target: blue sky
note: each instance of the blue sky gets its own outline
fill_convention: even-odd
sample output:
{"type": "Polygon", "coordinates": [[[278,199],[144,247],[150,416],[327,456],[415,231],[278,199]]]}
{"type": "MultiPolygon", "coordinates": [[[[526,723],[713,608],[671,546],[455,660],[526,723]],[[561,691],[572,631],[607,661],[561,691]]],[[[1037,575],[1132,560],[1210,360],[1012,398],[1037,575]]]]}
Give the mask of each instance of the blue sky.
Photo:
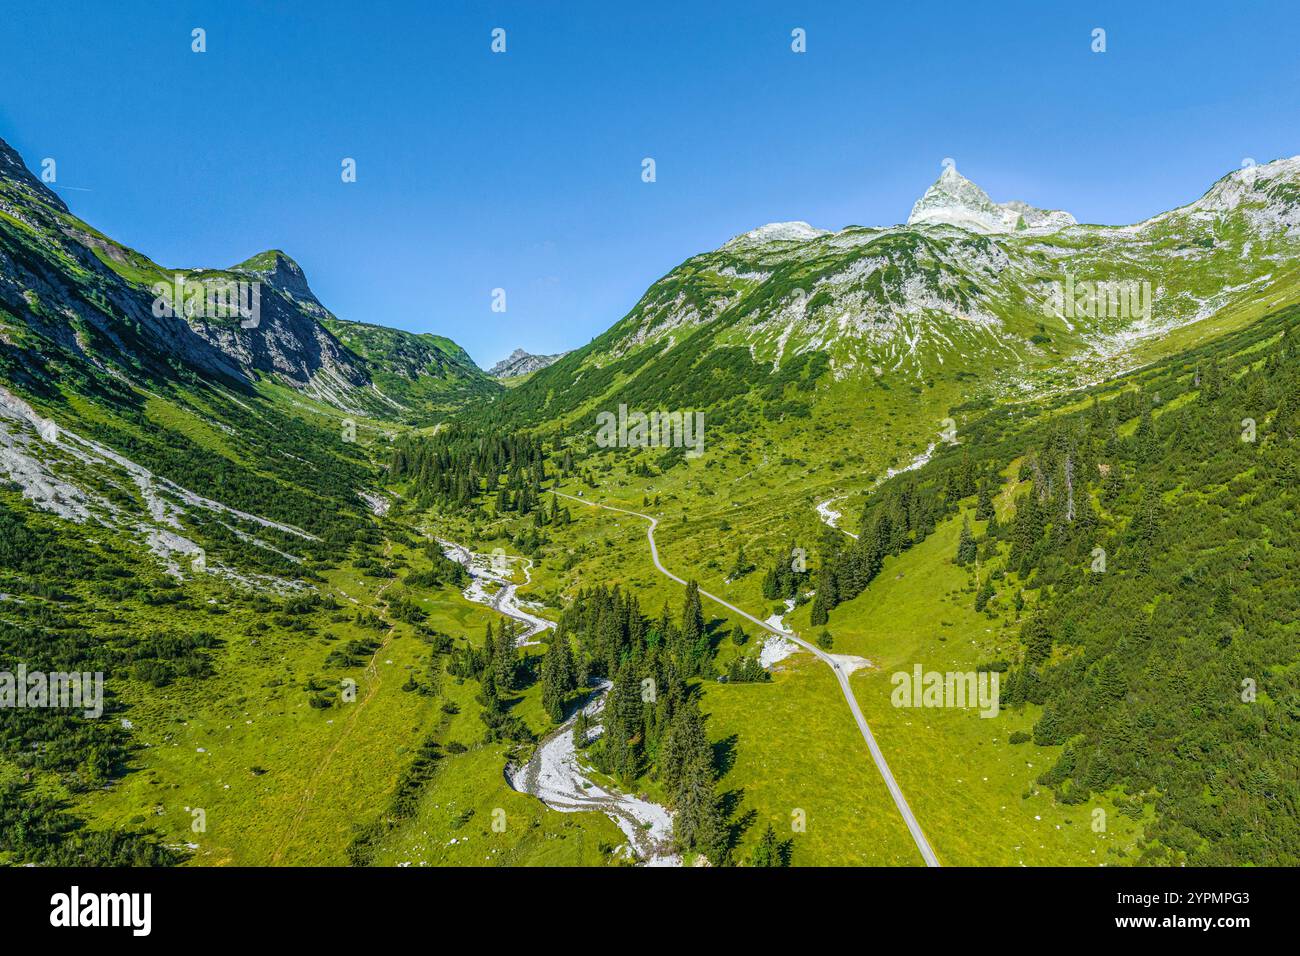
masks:
{"type": "Polygon", "coordinates": [[[43,157],[56,158],[60,192],[78,216],[167,266],[230,265],[266,248],[280,247],[301,262],[318,297],[340,317],[450,335],[485,365],[517,346],[546,353],[581,345],[627,313],[650,283],[687,257],[765,222],[802,218],[821,228],[901,222],[948,157],[994,197],[1071,210],[1083,222],[1130,222],[1193,199],[1247,156],[1260,162],[1300,153],[1300,22],[1293,4],[1131,3],[806,3],[368,2],[8,2],[0,28],[0,134],[37,170],[43,157]],[[342,158],[357,159],[357,183],[340,181],[342,158]],[[491,30],[506,29],[507,53],[491,53],[491,30]],[[194,27],[207,30],[207,53],[190,52],[194,27]],[[506,289],[507,313],[491,312],[491,290],[506,289]],[[641,182],[642,158],[656,159],[657,182],[641,182]],[[794,27],[807,31],[807,53],[789,49],[794,27]],[[1106,29],[1107,52],[1090,50],[1093,28],[1106,29]]]}

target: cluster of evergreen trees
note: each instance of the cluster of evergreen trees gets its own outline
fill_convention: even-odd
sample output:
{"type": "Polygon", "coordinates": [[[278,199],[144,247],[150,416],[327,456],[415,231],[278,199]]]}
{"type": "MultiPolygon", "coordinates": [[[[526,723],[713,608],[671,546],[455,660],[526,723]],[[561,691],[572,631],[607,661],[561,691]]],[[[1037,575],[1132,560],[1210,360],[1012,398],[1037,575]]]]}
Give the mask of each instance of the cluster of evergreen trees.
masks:
{"type": "Polygon", "coordinates": [[[0,784],[0,845],[12,862],[75,866],[171,865],[185,856],[162,845],[154,832],[141,829],[91,831],[46,784],[51,780],[74,795],[102,787],[126,772],[131,756],[131,740],[121,725],[122,706],[111,688],[128,675],[165,684],[180,674],[201,677],[211,672],[207,653],[219,642],[208,632],[189,634],[155,630],[106,634],[77,614],[77,602],[55,604],[68,598],[49,582],[74,582],[107,565],[126,575],[131,570],[100,554],[78,537],[62,536],[28,520],[0,500],[0,590],[24,597],[4,602],[4,620],[0,620],[0,670],[14,675],[22,664],[28,672],[101,672],[107,677],[101,718],[87,720],[81,711],[52,707],[0,707],[0,756],[12,771],[0,784]]]}
{"type": "MultiPolygon", "coordinates": [[[[604,731],[588,751],[594,765],[628,785],[647,774],[662,782],[675,813],[675,837],[682,849],[699,851],[718,863],[726,857],[731,837],[726,813],[716,790],[717,769],[690,679],[711,669],[711,647],[702,612],[697,584],[689,583],[680,614],[675,619],[666,607],[656,621],[643,617],[636,598],[617,587],[584,589],[561,616],[542,666],[543,703],[554,722],[562,722],[573,702],[586,700],[589,679],[602,678],[611,683],[601,718],[604,731]]],[[[575,738],[586,742],[586,720],[580,716],[575,738]]]]}
{"type": "Polygon", "coordinates": [[[522,719],[511,712],[505,699],[516,691],[530,685],[535,678],[532,659],[520,655],[518,644],[519,628],[514,620],[506,618],[495,632],[490,621],[481,649],[467,644],[453,651],[447,669],[452,676],[475,679],[482,685],[477,699],[482,708],[481,716],[486,728],[486,740],[494,741],[529,742],[535,737],[522,719]]]}
{"type": "Polygon", "coordinates": [[[734,683],[765,682],[771,680],[771,675],[762,665],[757,657],[745,655],[734,657],[728,666],[726,677],[729,682],[734,683]]]}
{"type": "Polygon", "coordinates": [[[1040,592],[1040,606],[1022,625],[1023,660],[1010,671],[1003,698],[1010,705],[1031,701],[1045,707],[1032,733],[1035,744],[1065,746],[1057,763],[1039,779],[1070,804],[1115,787],[1154,800],[1158,819],[1148,830],[1143,859],[1150,863],[1297,865],[1300,860],[1300,817],[1284,809],[1300,802],[1295,766],[1300,680],[1294,669],[1300,640],[1300,536],[1296,492],[1300,471],[1300,348],[1290,331],[1261,351],[1202,355],[1189,374],[1156,376],[1120,397],[1049,425],[1022,471],[1030,485],[1007,532],[1010,565],[1040,592]],[[1125,421],[1137,424],[1121,438],[1125,421]]]}
{"type": "Polygon", "coordinates": [[[436,541],[427,541],[422,551],[431,563],[431,567],[427,570],[418,572],[407,572],[403,583],[408,587],[435,589],[441,587],[453,587],[461,590],[469,584],[470,575],[463,565],[446,556],[436,541]]]}
{"type": "Polygon", "coordinates": [[[809,620],[815,627],[827,623],[830,611],[840,604],[859,595],[879,573],[886,557],[895,556],[931,534],[938,519],[963,498],[975,493],[980,483],[979,466],[964,452],[954,466],[945,470],[938,481],[926,481],[915,472],[907,472],[894,478],[868,500],[859,525],[863,530],[858,539],[846,545],[842,534],[827,538],[823,557],[814,580],[815,592],[809,620]]]}
{"type": "MultiPolygon", "coordinates": [[[[354,490],[371,482],[371,469],[355,446],[340,446],[335,432],[288,414],[267,414],[212,389],[205,389],[194,413],[208,421],[214,414],[239,437],[240,461],[204,445],[181,431],[161,426],[142,408],[114,407],[115,417],[79,420],[76,407],[69,407],[61,420],[159,475],[230,506],[305,530],[323,539],[316,543],[224,513],[222,520],[294,554],[308,552],[328,560],[332,545],[369,523],[354,490]],[[292,448],[293,455],[279,453],[292,448]]],[[[276,561],[273,552],[247,547],[247,541],[227,534],[217,540],[220,530],[214,526],[209,558],[218,557],[225,548],[247,549],[248,556],[262,550],[261,560],[276,561]]],[[[194,399],[187,391],[166,388],[170,399],[182,407],[194,407],[194,399]]],[[[202,520],[202,515],[191,512],[191,520],[202,520]]]]}
{"type": "MultiPolygon", "coordinates": [[[[533,514],[541,508],[542,487],[547,479],[546,456],[541,442],[531,434],[450,426],[429,437],[399,439],[394,445],[390,462],[390,475],[396,480],[409,483],[411,496],[419,507],[437,506],[451,510],[481,510],[487,500],[491,500],[497,513],[533,514]]],[[[572,469],[571,455],[566,451],[560,467],[564,473],[572,469]]]]}
{"type": "Polygon", "coordinates": [[[589,676],[612,679],[625,660],[642,657],[671,662],[682,680],[708,674],[711,669],[713,647],[703,613],[698,584],[693,581],[688,584],[681,612],[674,617],[665,603],[657,619],[647,618],[642,612],[637,597],[616,585],[611,588],[600,585],[581,591],[561,615],[556,632],[558,636],[568,636],[574,647],[579,687],[589,676]]]}
{"type": "Polygon", "coordinates": [[[769,600],[780,600],[797,599],[802,589],[806,587],[810,575],[808,571],[806,555],[801,549],[791,546],[787,551],[778,553],[771,561],[762,581],[762,595],[769,600]]]}

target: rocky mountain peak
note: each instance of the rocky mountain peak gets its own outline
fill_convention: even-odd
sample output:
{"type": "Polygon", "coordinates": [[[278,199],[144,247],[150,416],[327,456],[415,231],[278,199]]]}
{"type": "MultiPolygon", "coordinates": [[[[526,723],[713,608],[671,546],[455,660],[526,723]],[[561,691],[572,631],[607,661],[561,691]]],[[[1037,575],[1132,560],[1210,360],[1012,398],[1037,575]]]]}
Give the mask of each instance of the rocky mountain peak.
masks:
{"type": "Polygon", "coordinates": [[[783,241],[806,242],[828,234],[826,230],[816,228],[803,221],[769,223],[732,238],[722,248],[751,244],[783,241]]]}
{"type": "Polygon", "coordinates": [[[1249,160],[1240,168],[1224,176],[1209,189],[1204,196],[1187,208],[1208,211],[1229,212],[1243,206],[1259,205],[1276,207],[1285,210],[1300,204],[1300,155],[1258,165],[1249,160]]]}
{"type": "Polygon", "coordinates": [[[281,250],[273,249],[258,254],[232,267],[229,271],[246,273],[254,276],[259,280],[298,301],[320,304],[309,286],[304,272],[299,264],[281,250]]]}
{"type": "Polygon", "coordinates": [[[982,188],[960,174],[952,163],[946,163],[940,176],[915,204],[907,221],[907,225],[928,224],[946,224],[982,233],[1003,233],[1025,230],[1053,231],[1077,223],[1073,216],[1064,211],[1040,209],[1018,200],[999,204],[994,202],[982,188]]]}
{"type": "Polygon", "coordinates": [[[63,212],[68,212],[68,208],[61,198],[36,176],[29,171],[18,152],[0,138],[0,181],[7,181],[29,196],[33,200],[53,206],[63,212]]]}
{"type": "Polygon", "coordinates": [[[564,356],[568,352],[551,355],[534,355],[521,348],[517,348],[505,359],[498,362],[487,370],[487,374],[495,378],[509,378],[531,373],[547,367],[564,356]]]}

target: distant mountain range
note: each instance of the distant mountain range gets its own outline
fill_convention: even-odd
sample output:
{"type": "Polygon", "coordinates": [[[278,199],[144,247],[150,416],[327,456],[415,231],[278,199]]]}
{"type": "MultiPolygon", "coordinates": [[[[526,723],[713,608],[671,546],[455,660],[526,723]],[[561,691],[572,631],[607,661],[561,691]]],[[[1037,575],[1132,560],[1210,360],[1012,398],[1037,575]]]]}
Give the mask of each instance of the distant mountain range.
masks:
{"type": "Polygon", "coordinates": [[[507,358],[499,361],[486,371],[490,377],[502,379],[527,375],[549,366],[568,353],[564,352],[551,355],[537,355],[529,353],[520,348],[516,348],[507,358]]]}
{"type": "Polygon", "coordinates": [[[1018,200],[1000,204],[994,203],[982,189],[961,175],[951,163],[946,163],[942,175],[916,203],[908,220],[908,225],[929,224],[951,224],[982,233],[999,233],[1030,230],[1049,232],[1076,225],[1076,219],[1068,212],[1040,209],[1018,200]]]}
{"type": "Polygon", "coordinates": [[[707,382],[709,386],[678,389],[682,399],[757,389],[795,359],[824,361],[833,380],[884,378],[921,382],[947,376],[1011,395],[1078,383],[1124,366],[1172,331],[1213,316],[1223,319],[1291,301],[1297,293],[1296,243],[1300,232],[1300,157],[1237,170],[1223,177],[1198,201],[1131,226],[1080,225],[1068,212],[1040,209],[1018,201],[997,203],[948,163],[902,225],[823,231],[801,222],[770,224],[735,237],[716,250],[694,256],[653,284],[631,311],[588,345],[560,355],[533,355],[520,348],[484,372],[450,339],[338,319],[315,296],[301,267],[282,250],[270,250],[228,268],[167,268],[112,240],[81,220],[0,140],[0,316],[7,348],[30,373],[67,358],[135,381],[184,369],[246,388],[268,379],[349,413],[416,422],[443,414],[473,398],[503,393],[499,380],[530,377],[502,399],[507,410],[527,408],[529,417],[562,414],[661,382],[707,382]],[[258,284],[260,315],[256,323],[200,314],[159,315],[157,288],[176,285],[178,275],[188,288],[225,281],[258,284]],[[1078,299],[1101,288],[1101,306],[1078,299]],[[1107,285],[1136,293],[1132,296],[1106,296],[1107,285]]]}

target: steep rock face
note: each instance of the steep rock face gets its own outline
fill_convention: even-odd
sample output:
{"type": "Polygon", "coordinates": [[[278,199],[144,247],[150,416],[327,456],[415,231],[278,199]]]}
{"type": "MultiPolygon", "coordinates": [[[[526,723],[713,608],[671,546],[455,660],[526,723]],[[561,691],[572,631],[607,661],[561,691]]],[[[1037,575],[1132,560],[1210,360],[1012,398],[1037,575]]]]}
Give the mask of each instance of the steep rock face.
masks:
{"type": "Polygon", "coordinates": [[[529,374],[549,366],[568,353],[560,353],[552,355],[537,355],[529,353],[521,348],[516,348],[507,358],[500,361],[487,370],[487,374],[494,378],[509,378],[529,374]]]}
{"type": "Polygon", "coordinates": [[[166,269],[99,233],[69,212],[65,203],[28,171],[17,153],[0,140],[0,266],[0,322],[11,327],[10,340],[17,343],[21,327],[98,367],[125,376],[174,373],[178,366],[187,366],[203,376],[247,385],[267,374],[312,396],[349,411],[381,411],[390,405],[372,395],[370,371],[363,360],[340,343],[324,324],[333,317],[312,292],[301,267],[279,249],[263,253],[229,269],[166,269]],[[185,289],[201,283],[247,283],[249,304],[256,302],[256,319],[186,313],[185,309],[160,307],[160,288],[176,289],[179,281],[185,289]]]}
{"type": "Polygon", "coordinates": [[[353,410],[358,406],[348,398],[349,390],[365,387],[371,379],[364,364],[321,325],[320,320],[330,314],[322,306],[304,307],[300,302],[268,284],[263,284],[260,293],[260,315],[256,327],[245,328],[243,323],[229,319],[189,319],[187,324],[214,349],[235,361],[244,373],[261,372],[276,375],[293,387],[342,408],[353,410]]]}
{"type": "MultiPolygon", "coordinates": [[[[248,380],[238,358],[214,348],[201,332],[178,317],[154,316],[148,288],[128,284],[113,268],[131,269],[139,256],[107,240],[65,212],[66,207],[43,186],[34,190],[24,178],[0,173],[0,210],[12,218],[0,217],[0,309],[33,332],[100,367],[134,365],[149,371],[167,368],[177,360],[209,376],[248,380]]],[[[0,156],[13,157],[12,151],[0,142],[0,156]]]]}
{"type": "Polygon", "coordinates": [[[299,264],[279,249],[264,252],[231,267],[229,271],[249,275],[278,291],[302,306],[324,309],[309,286],[304,272],[299,264]]]}

